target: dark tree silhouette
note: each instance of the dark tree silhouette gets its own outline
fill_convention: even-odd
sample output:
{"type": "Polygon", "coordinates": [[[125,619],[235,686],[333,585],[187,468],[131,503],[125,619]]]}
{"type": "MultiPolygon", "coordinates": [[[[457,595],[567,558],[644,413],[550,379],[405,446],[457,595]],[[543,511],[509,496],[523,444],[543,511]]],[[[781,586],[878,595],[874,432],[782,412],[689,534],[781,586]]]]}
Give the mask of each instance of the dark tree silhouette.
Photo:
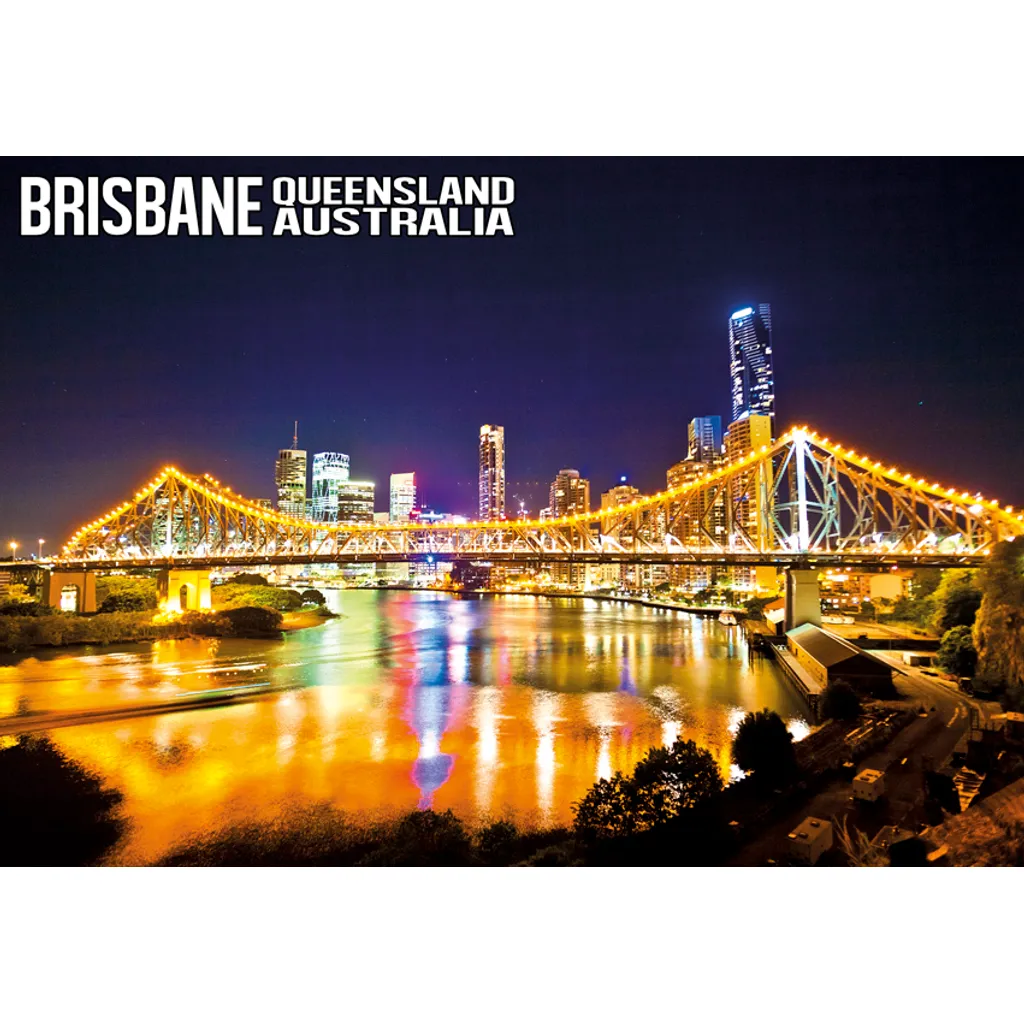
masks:
{"type": "Polygon", "coordinates": [[[69,760],[46,739],[23,737],[14,745],[0,750],[0,863],[9,866],[78,866],[96,863],[120,837],[124,825],[114,812],[122,799],[118,792],[104,788],[100,779],[69,760]]]}
{"type": "Polygon", "coordinates": [[[764,710],[748,713],[741,722],[733,742],[732,753],[735,761],[743,771],[755,773],[755,778],[772,781],[781,779],[792,773],[796,764],[792,738],[780,716],[774,711],[764,710]]]}
{"type": "Polygon", "coordinates": [[[861,702],[854,688],[846,680],[838,679],[828,683],[822,695],[821,713],[824,718],[846,721],[857,718],[860,714],[862,709],[861,702]]]}
{"type": "Polygon", "coordinates": [[[617,773],[611,779],[599,781],[575,807],[574,829],[586,838],[604,838],[628,836],[668,824],[685,813],[708,804],[722,792],[723,784],[718,768],[711,754],[691,741],[678,740],[671,748],[651,748],[629,778],[617,773]]]}

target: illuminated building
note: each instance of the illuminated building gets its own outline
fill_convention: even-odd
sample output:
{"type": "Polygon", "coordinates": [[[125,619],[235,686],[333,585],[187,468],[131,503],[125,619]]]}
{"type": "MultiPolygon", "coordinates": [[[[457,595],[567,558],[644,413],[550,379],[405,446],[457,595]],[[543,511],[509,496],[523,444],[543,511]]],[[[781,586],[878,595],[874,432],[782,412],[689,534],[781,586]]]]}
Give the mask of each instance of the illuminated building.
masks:
{"type": "Polygon", "coordinates": [[[350,479],[338,484],[338,522],[357,522],[374,523],[375,483],[367,481],[354,481],[350,479]]]}
{"type": "Polygon", "coordinates": [[[339,510],[339,486],[349,479],[349,455],[333,452],[324,452],[313,455],[312,474],[312,495],[311,516],[314,521],[323,522],[337,522],[339,510]]]}
{"type": "Polygon", "coordinates": [[[409,522],[411,514],[416,504],[416,495],[415,472],[390,474],[390,521],[400,523],[409,522]]]}
{"type": "MultiPolygon", "coordinates": [[[[730,478],[728,507],[731,511],[730,530],[733,542],[741,547],[746,543],[754,550],[758,549],[760,533],[764,526],[761,522],[758,488],[758,469],[752,468],[735,474],[730,478]]],[[[738,460],[758,449],[772,443],[772,421],[770,416],[758,414],[744,415],[729,425],[725,438],[726,460],[730,462],[738,460]]],[[[768,583],[770,569],[758,572],[751,568],[737,567],[732,570],[731,576],[734,589],[753,590],[759,575],[768,583]]]]}
{"type": "Polygon", "coordinates": [[[729,425],[725,437],[725,456],[728,461],[734,461],[760,448],[771,444],[772,436],[772,427],[771,418],[766,415],[751,414],[743,416],[729,425]]]}
{"type": "Polygon", "coordinates": [[[739,420],[744,414],[770,416],[774,428],[774,382],[773,378],[771,308],[769,304],[763,303],[756,308],[748,307],[733,312],[729,321],[729,341],[732,411],[732,421],[739,420]]]}
{"type": "MultiPolygon", "coordinates": [[[[555,518],[590,512],[589,480],[580,477],[579,471],[574,469],[561,469],[550,486],[549,516],[555,518]]],[[[555,564],[550,568],[554,583],[575,587],[582,587],[586,578],[586,566],[578,565],[555,564]]]]}
{"type": "Polygon", "coordinates": [[[638,489],[623,482],[619,485],[601,494],[601,508],[606,509],[629,503],[636,500],[641,496],[638,489]]]}
{"type": "Polygon", "coordinates": [[[303,518],[306,512],[307,466],[307,452],[297,448],[297,422],[296,422],[292,448],[279,450],[275,468],[275,482],[278,498],[278,510],[285,514],[303,518]]]}
{"type": "Polygon", "coordinates": [[[720,461],[722,450],[722,425],[720,416],[693,417],[688,426],[688,446],[687,459],[695,462],[713,465],[720,461]]]}
{"type": "Polygon", "coordinates": [[[479,454],[479,515],[481,520],[499,520],[505,518],[505,444],[503,427],[484,424],[480,429],[479,454]]]}
{"type": "Polygon", "coordinates": [[[589,480],[580,477],[579,471],[572,469],[561,469],[550,487],[549,515],[554,518],[588,512],[590,511],[590,503],[589,480]]]}

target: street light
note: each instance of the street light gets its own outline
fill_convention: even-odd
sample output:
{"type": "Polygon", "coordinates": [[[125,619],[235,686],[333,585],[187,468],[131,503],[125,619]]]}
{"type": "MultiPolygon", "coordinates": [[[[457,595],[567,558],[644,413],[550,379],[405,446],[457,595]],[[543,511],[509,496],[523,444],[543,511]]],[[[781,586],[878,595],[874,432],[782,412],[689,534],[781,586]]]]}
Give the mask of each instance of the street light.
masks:
{"type": "Polygon", "coordinates": [[[42,550],[45,540],[39,537],[38,542],[39,547],[38,556],[38,560],[42,560],[42,550]]]}
{"type": "Polygon", "coordinates": [[[10,546],[12,553],[12,561],[16,561],[16,552],[19,544],[15,541],[11,541],[9,546],[10,546]]]}

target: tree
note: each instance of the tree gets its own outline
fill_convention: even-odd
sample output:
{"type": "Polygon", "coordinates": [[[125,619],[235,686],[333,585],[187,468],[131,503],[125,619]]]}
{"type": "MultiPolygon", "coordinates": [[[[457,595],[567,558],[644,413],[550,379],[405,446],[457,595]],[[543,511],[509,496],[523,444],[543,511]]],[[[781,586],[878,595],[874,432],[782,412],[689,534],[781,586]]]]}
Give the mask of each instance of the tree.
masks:
{"type": "Polygon", "coordinates": [[[838,679],[829,682],[823,692],[821,704],[821,713],[824,718],[847,721],[857,718],[860,714],[862,709],[861,702],[854,688],[846,680],[838,679]]]}
{"type": "Polygon", "coordinates": [[[326,604],[326,599],[323,593],[319,590],[311,588],[303,591],[300,596],[303,605],[315,605],[322,606],[326,604]]]}
{"type": "Polygon", "coordinates": [[[749,619],[756,620],[762,620],[765,618],[764,613],[764,607],[768,604],[778,599],[776,596],[753,596],[744,601],[743,606],[749,619]]]}
{"type": "Polygon", "coordinates": [[[642,831],[662,824],[717,797],[722,792],[723,784],[718,767],[709,751],[700,747],[692,740],[677,740],[671,748],[652,748],[636,766],[632,777],[631,796],[634,831],[642,831]]]}
{"type": "Polygon", "coordinates": [[[651,748],[629,777],[617,772],[611,779],[599,780],[574,807],[574,829],[587,839],[625,837],[665,825],[685,814],[707,805],[722,792],[723,784],[717,765],[710,753],[692,741],[679,740],[670,748],[651,748]]]}
{"type": "Polygon", "coordinates": [[[1007,687],[1008,695],[1017,700],[1024,689],[1024,541],[1002,542],[994,547],[990,557],[977,574],[982,598],[974,628],[973,635],[978,655],[978,676],[987,683],[1007,687]]]}
{"type": "Polygon", "coordinates": [[[764,709],[757,712],[749,712],[741,722],[733,741],[732,752],[735,761],[744,772],[754,772],[758,778],[772,780],[783,778],[792,772],[795,766],[795,757],[792,738],[780,716],[774,711],[764,709]]]}
{"type": "Polygon", "coordinates": [[[939,668],[958,677],[964,676],[973,677],[977,665],[978,657],[973,641],[971,628],[965,625],[958,625],[944,632],[935,660],[939,668]]]}
{"type": "Polygon", "coordinates": [[[861,615],[875,619],[876,617],[876,608],[873,602],[869,600],[864,600],[860,606],[860,611],[861,615]]]}
{"type": "Polygon", "coordinates": [[[151,577],[111,575],[102,577],[97,580],[97,591],[98,611],[105,613],[148,610],[158,608],[158,591],[157,580],[151,577]]]}
{"type": "Polygon", "coordinates": [[[931,596],[934,606],[930,626],[937,635],[942,636],[949,630],[957,626],[972,627],[983,596],[976,582],[976,571],[967,569],[950,569],[943,572],[940,584],[931,596]]]}
{"type": "Polygon", "coordinates": [[[242,572],[231,578],[228,582],[234,584],[252,586],[269,586],[269,582],[265,576],[257,573],[242,572]]]}
{"type": "Polygon", "coordinates": [[[576,832],[589,839],[605,838],[629,835],[634,831],[634,821],[632,802],[631,780],[618,771],[609,779],[602,779],[595,783],[583,798],[574,805],[574,828],[576,832]]]}
{"type": "Polygon", "coordinates": [[[0,864],[8,866],[80,866],[94,863],[119,839],[124,823],[115,815],[122,795],[104,787],[101,780],[65,757],[48,739],[21,737],[18,743],[0,751],[0,864]]]}

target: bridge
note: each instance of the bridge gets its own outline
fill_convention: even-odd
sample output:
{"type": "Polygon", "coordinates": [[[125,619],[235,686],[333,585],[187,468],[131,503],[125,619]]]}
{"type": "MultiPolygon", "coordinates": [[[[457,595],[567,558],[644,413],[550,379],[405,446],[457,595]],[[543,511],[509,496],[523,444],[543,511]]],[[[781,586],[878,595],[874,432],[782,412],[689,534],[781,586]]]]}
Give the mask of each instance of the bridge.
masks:
{"type": "MultiPolygon", "coordinates": [[[[47,567],[63,575],[140,567],[202,574],[208,603],[208,569],[219,567],[312,564],[334,565],[435,560],[527,564],[729,565],[774,566],[806,577],[829,565],[883,569],[920,566],[947,567],[979,565],[998,541],[1024,535],[1024,513],[990,499],[922,478],[800,427],[791,429],[771,445],[701,472],[679,487],[608,508],[550,519],[483,521],[455,524],[317,522],[290,516],[248,500],[210,476],[193,477],[170,465],[127,500],[78,529],[47,567]]],[[[189,577],[188,586],[203,594],[203,581],[189,577]]]]}
{"type": "Polygon", "coordinates": [[[792,428],[772,445],[716,467],[681,486],[613,507],[552,519],[486,521],[457,524],[314,522],[262,507],[207,476],[193,477],[170,465],[126,501],[78,529],[53,561],[63,569],[84,571],[132,567],[283,565],[465,559],[497,562],[762,565],[810,567],[834,564],[869,566],[960,566],[978,564],[998,541],[1024,535],[1024,514],[987,498],[923,479],[845,447],[806,428],[792,428]]]}

